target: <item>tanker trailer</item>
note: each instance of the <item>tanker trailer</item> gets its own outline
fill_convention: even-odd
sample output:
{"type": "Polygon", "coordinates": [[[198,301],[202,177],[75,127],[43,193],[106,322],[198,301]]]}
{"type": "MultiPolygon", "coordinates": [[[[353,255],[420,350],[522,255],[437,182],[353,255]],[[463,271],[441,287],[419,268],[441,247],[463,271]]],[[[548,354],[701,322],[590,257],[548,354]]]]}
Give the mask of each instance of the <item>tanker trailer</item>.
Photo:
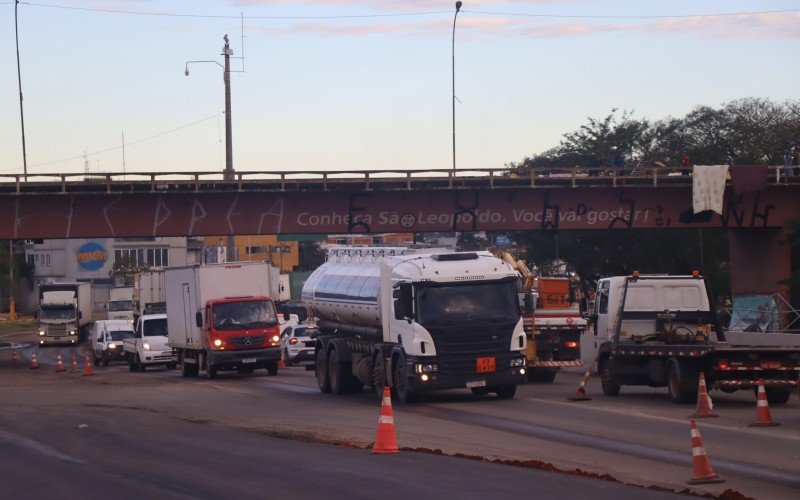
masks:
{"type": "Polygon", "coordinates": [[[405,247],[334,247],[329,250],[325,263],[312,273],[304,285],[301,299],[314,309],[320,332],[316,339],[314,368],[320,392],[339,394],[362,391],[365,386],[374,390],[380,398],[386,384],[401,402],[409,402],[422,391],[467,388],[480,395],[495,392],[499,398],[512,398],[518,385],[526,381],[526,339],[517,296],[518,274],[507,263],[487,252],[441,252],[405,247]]]}

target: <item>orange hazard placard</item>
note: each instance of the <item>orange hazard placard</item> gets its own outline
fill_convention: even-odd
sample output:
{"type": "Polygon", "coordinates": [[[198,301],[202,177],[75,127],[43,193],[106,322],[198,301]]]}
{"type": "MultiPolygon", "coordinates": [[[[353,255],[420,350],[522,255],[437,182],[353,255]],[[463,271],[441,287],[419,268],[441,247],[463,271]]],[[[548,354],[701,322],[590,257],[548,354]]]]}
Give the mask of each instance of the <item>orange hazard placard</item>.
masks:
{"type": "Polygon", "coordinates": [[[481,357],[476,359],[476,371],[479,373],[488,373],[495,372],[496,368],[495,357],[481,357]]]}

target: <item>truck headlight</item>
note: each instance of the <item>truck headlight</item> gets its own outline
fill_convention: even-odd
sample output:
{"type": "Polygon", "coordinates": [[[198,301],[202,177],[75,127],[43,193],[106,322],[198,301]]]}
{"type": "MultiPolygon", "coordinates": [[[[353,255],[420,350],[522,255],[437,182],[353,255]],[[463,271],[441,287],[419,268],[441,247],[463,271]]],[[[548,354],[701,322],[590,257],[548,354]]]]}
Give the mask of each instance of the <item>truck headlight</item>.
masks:
{"type": "Polygon", "coordinates": [[[143,342],[143,350],[149,351],[150,349],[150,344],[145,342],[144,344],[143,342]]]}
{"type": "Polygon", "coordinates": [[[76,331],[74,330],[70,330],[69,333],[69,335],[76,335],[76,331]]]}
{"type": "Polygon", "coordinates": [[[276,335],[272,337],[271,341],[276,343],[279,342],[280,338],[278,335],[276,335]]]}
{"type": "Polygon", "coordinates": [[[430,363],[426,364],[414,364],[414,372],[418,374],[423,373],[433,373],[438,372],[438,365],[434,363],[430,363]]]}
{"type": "Polygon", "coordinates": [[[41,330],[38,333],[39,336],[43,336],[45,335],[45,331],[41,330]]]}
{"type": "Polygon", "coordinates": [[[223,342],[221,339],[215,339],[213,342],[214,346],[218,347],[222,346],[223,342]]]}
{"type": "Polygon", "coordinates": [[[108,346],[109,349],[114,349],[116,348],[116,344],[112,343],[109,343],[108,346]]]}
{"type": "Polygon", "coordinates": [[[513,367],[521,367],[525,366],[526,360],[525,358],[512,358],[510,361],[510,366],[513,367]]]}

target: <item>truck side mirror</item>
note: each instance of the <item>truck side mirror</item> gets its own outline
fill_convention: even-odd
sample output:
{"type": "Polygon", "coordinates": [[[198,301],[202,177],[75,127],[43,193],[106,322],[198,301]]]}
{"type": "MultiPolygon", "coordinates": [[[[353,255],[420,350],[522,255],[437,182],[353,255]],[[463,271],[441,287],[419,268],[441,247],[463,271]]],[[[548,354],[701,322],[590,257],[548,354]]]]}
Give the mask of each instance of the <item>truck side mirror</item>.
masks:
{"type": "Polygon", "coordinates": [[[202,313],[199,311],[197,311],[195,317],[195,322],[197,327],[202,327],[203,318],[202,317],[202,313]]]}

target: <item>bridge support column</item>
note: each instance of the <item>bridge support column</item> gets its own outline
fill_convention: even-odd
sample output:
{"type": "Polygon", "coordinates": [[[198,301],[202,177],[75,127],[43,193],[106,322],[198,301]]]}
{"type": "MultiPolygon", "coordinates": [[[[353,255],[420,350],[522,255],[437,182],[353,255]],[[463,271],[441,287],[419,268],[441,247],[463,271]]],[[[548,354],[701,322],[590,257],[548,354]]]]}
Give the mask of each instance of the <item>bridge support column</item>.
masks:
{"type": "Polygon", "coordinates": [[[749,228],[745,229],[728,229],[729,254],[731,271],[731,286],[733,296],[760,294],[768,295],[778,292],[788,298],[788,287],[778,282],[789,278],[791,270],[791,246],[786,240],[785,231],[781,228],[749,228]]]}

